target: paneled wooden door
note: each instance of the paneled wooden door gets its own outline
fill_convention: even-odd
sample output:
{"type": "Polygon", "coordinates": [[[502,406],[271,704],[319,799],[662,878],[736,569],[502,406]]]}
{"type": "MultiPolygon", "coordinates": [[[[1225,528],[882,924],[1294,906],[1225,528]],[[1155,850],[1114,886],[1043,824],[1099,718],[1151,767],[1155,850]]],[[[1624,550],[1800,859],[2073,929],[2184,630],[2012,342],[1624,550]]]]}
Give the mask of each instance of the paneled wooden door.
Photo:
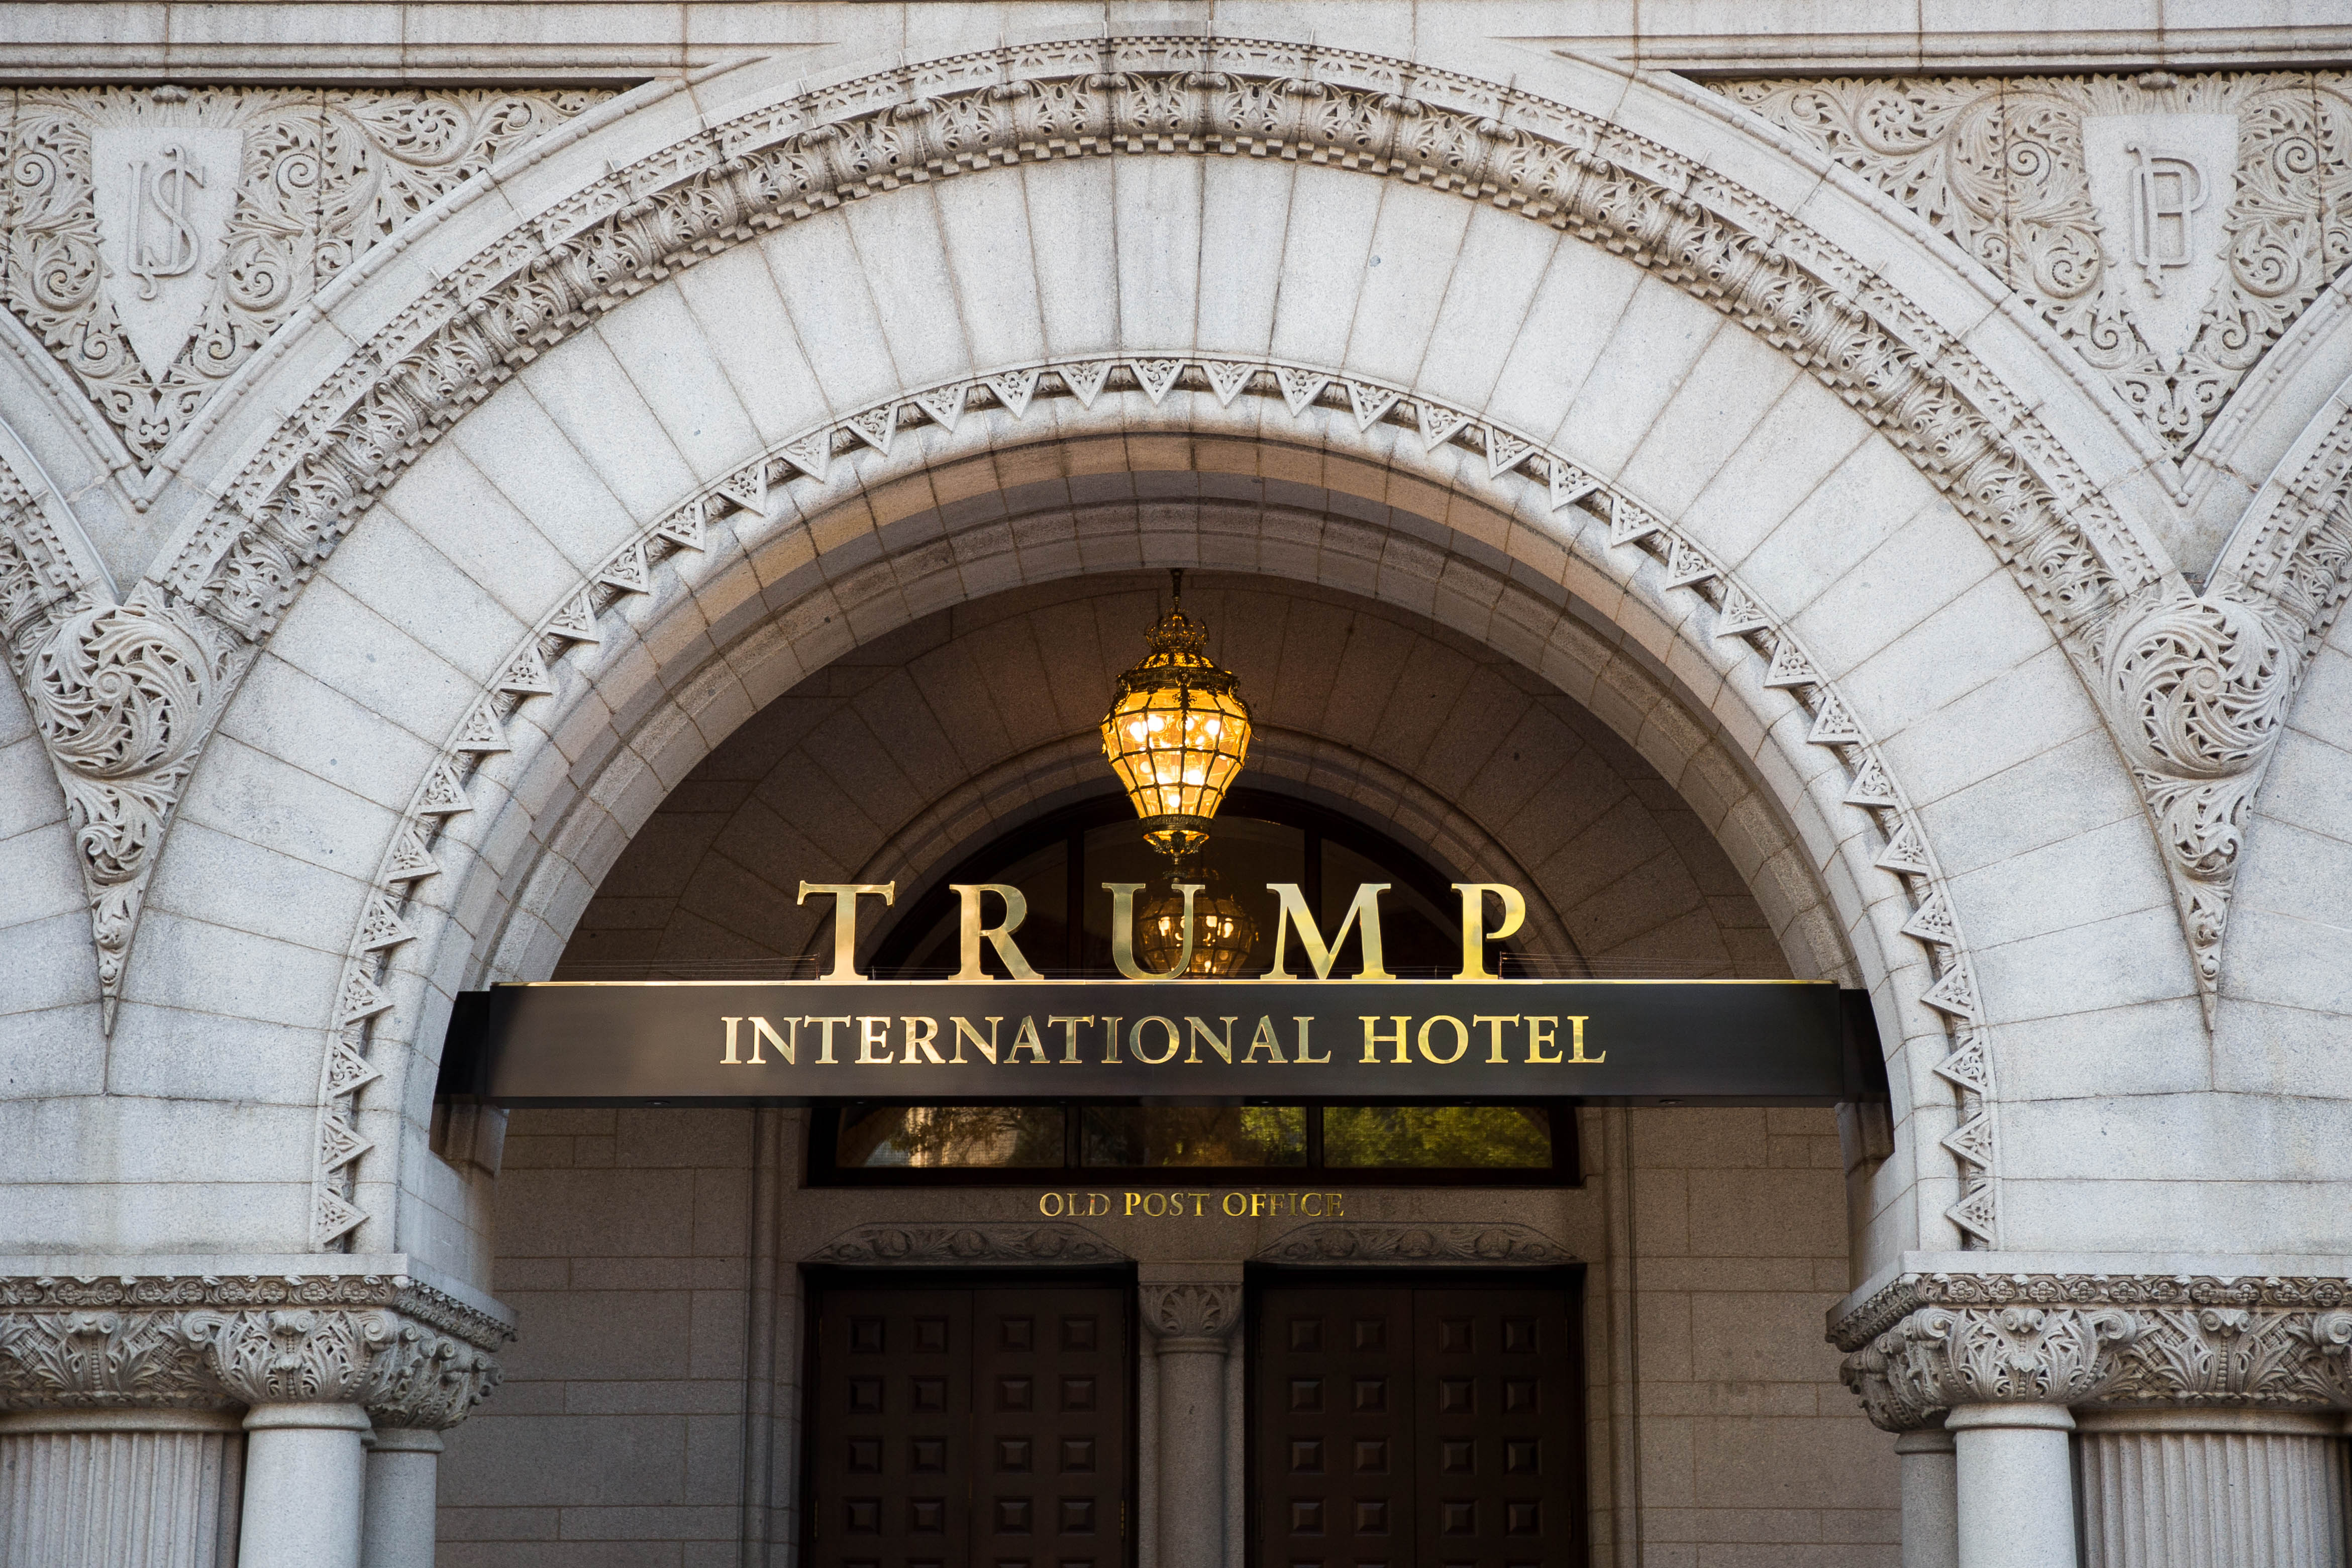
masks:
{"type": "Polygon", "coordinates": [[[1128,1562],[1130,1436],[1129,1287],[1056,1281],[911,1284],[845,1279],[818,1286],[810,1345],[805,1513],[811,1568],[1123,1568],[1128,1562]]]}
{"type": "Polygon", "coordinates": [[[1580,1568],[1586,1563],[1581,1352],[1575,1278],[1548,1273],[1540,1282],[1362,1277],[1266,1280],[1255,1291],[1252,1437],[1254,1568],[1580,1568]]]}

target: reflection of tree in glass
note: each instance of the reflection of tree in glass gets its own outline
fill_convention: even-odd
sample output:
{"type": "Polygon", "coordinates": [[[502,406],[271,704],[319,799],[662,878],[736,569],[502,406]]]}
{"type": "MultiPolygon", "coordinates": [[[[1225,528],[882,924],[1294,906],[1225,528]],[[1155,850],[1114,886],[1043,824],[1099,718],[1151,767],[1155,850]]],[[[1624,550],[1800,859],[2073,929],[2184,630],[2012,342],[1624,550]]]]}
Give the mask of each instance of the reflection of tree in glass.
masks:
{"type": "Polygon", "coordinates": [[[1091,1107],[1086,1112],[1084,1160],[1088,1166],[1297,1166],[1305,1162],[1305,1113],[1301,1107],[1223,1108],[1154,1107],[1091,1107]]]}
{"type": "Polygon", "coordinates": [[[1054,1106],[898,1106],[845,1113],[836,1148],[836,1165],[845,1168],[886,1166],[934,1167],[1010,1166],[1059,1166],[1063,1162],[1063,1112],[1054,1106]]]}
{"type": "Polygon", "coordinates": [[[1472,1168],[1548,1167],[1553,1161],[1549,1112],[1541,1108],[1492,1106],[1326,1107],[1323,1115],[1323,1154],[1327,1166],[1366,1167],[1389,1166],[1472,1168]]]}

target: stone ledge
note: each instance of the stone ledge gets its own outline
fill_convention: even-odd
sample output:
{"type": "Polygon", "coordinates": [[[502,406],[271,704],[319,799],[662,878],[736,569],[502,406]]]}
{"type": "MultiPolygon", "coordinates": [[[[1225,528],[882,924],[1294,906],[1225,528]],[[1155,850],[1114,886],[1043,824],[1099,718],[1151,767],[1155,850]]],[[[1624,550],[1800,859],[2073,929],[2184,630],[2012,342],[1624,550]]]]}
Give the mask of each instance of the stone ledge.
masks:
{"type": "Polygon", "coordinates": [[[237,1254],[215,1256],[0,1256],[0,1311],[121,1310],[209,1307],[227,1309],[372,1307],[395,1312],[484,1351],[495,1351],[516,1336],[516,1316],[504,1303],[399,1254],[237,1254]]]}

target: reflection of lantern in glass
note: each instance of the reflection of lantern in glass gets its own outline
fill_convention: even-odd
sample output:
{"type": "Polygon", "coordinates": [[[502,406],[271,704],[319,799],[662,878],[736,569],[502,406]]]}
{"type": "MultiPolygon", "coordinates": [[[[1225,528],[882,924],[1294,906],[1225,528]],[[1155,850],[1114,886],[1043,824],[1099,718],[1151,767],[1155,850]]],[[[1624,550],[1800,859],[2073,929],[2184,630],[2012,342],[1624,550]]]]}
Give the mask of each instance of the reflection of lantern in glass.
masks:
{"type": "Polygon", "coordinates": [[[1106,755],[1139,814],[1147,843],[1177,860],[1196,851],[1208,840],[1208,825],[1245,758],[1251,730],[1249,709],[1238,694],[1236,677],[1205,657],[1206,628],[1181,611],[1181,570],[1171,572],[1176,603],[1146,634],[1152,652],[1118,678],[1117,696],[1101,727],[1106,755]]]}
{"type": "MultiPolygon", "coordinates": [[[[1259,934],[1255,922],[1214,872],[1202,873],[1180,869],[1174,880],[1179,885],[1192,881],[1202,884],[1192,902],[1193,925],[1191,961],[1184,972],[1188,977],[1229,977],[1241,974],[1259,934]]],[[[1137,955],[1156,974],[1171,973],[1183,950],[1183,898],[1179,891],[1162,893],[1140,909],[1136,917],[1134,940],[1137,955]]]]}

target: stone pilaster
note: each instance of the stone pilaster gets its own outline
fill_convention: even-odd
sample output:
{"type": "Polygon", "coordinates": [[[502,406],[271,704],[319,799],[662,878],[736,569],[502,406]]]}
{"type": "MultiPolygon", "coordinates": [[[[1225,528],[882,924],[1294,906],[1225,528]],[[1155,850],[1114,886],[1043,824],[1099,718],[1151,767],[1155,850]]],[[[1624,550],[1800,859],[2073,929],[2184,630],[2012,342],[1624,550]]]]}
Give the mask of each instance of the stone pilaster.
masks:
{"type": "Polygon", "coordinates": [[[1158,1568],[1222,1568],[1225,1553],[1226,1356],[1242,1312],[1243,1291],[1238,1281],[1210,1280],[1144,1282],[1140,1288],[1141,1319],[1156,1341],[1158,1376],[1158,1568]]]}
{"type": "Polygon", "coordinates": [[[2342,1412],[2352,1407],[2352,1281],[2327,1277],[1934,1272],[1906,1274],[1832,1321],[1830,1339],[1846,1353],[1841,1374],[1876,1426],[1909,1435],[1940,1422],[1958,1437],[1958,1563],[2075,1563],[2078,1547],[2090,1568],[2305,1568],[2343,1561],[2342,1412]],[[2080,1478],[2081,1519],[2072,1519],[2075,1476],[2080,1478]]]}

